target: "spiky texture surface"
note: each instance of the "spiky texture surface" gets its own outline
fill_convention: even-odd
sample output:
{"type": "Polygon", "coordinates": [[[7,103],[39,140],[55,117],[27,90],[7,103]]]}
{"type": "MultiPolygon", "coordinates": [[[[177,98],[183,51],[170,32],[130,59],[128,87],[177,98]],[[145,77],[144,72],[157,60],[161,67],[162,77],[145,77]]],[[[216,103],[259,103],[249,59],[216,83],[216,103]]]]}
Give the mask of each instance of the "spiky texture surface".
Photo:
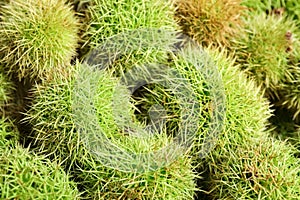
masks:
{"type": "Polygon", "coordinates": [[[19,143],[19,133],[11,122],[6,118],[1,118],[0,121],[0,195],[1,199],[48,199],[49,197],[57,199],[73,199],[78,196],[78,192],[74,183],[69,181],[69,178],[63,170],[57,165],[43,158],[31,153],[26,149],[22,148],[19,143]]]}
{"type": "Polygon", "coordinates": [[[225,94],[222,79],[210,55],[203,49],[197,45],[194,47],[194,41],[192,45],[188,43],[180,50],[172,56],[169,65],[177,70],[185,80],[189,80],[184,84],[189,86],[192,90],[186,90],[181,92],[191,101],[195,98],[201,110],[197,110],[197,105],[192,113],[199,117],[196,122],[198,126],[198,130],[193,132],[193,136],[194,134],[192,149],[190,153],[197,156],[204,156],[212,150],[218,138],[218,134],[222,131],[226,109],[226,100],[224,94],[225,94]]]}
{"type": "Polygon", "coordinates": [[[300,19],[300,5],[298,1],[299,0],[258,0],[260,1],[254,0],[243,0],[242,4],[250,8],[250,12],[251,11],[265,12],[272,15],[281,15],[285,14],[296,20],[300,19]]]}
{"type": "Polygon", "coordinates": [[[11,86],[8,81],[6,77],[1,72],[0,74],[0,106],[2,107],[4,103],[8,101],[9,99],[9,93],[8,93],[11,86]]]}
{"type": "Polygon", "coordinates": [[[7,105],[7,104],[12,97],[13,84],[12,84],[2,72],[0,72],[0,115],[4,115],[5,108],[7,105]]]}
{"type": "Polygon", "coordinates": [[[172,31],[175,31],[176,23],[173,17],[174,15],[174,8],[173,11],[170,2],[166,2],[157,0],[146,0],[148,1],[140,0],[123,0],[116,2],[112,0],[94,0],[89,7],[89,11],[91,16],[90,24],[90,28],[87,33],[89,37],[89,42],[91,42],[92,46],[100,44],[104,39],[119,33],[137,29],[142,28],[154,28],[172,31]]]}
{"type": "Polygon", "coordinates": [[[92,162],[85,159],[81,161],[84,167],[76,173],[80,179],[85,192],[86,197],[91,199],[144,199],[142,200],[151,199],[155,200],[162,199],[192,199],[196,190],[196,186],[195,181],[198,177],[195,175],[191,160],[191,159],[184,156],[170,165],[169,165],[152,172],[142,173],[127,173],[116,170],[112,170],[109,168],[104,168],[96,162],[92,162]]]}
{"type": "Polygon", "coordinates": [[[267,124],[267,120],[270,116],[270,112],[268,108],[268,102],[262,96],[254,81],[250,80],[247,80],[245,74],[240,71],[237,66],[234,65],[235,61],[231,58],[225,58],[225,52],[219,53],[215,50],[209,52],[212,57],[221,74],[226,96],[226,115],[224,127],[224,131],[220,134],[218,142],[215,148],[204,162],[203,169],[208,171],[209,175],[208,184],[208,188],[202,188],[213,194],[212,198],[219,199],[227,199],[232,193],[232,197],[245,196],[249,191],[242,189],[238,190],[234,187],[238,184],[246,185],[250,183],[246,180],[240,179],[233,180],[230,170],[233,170],[237,177],[242,175],[244,173],[238,168],[231,168],[227,166],[238,164],[234,160],[242,159],[238,154],[241,149],[251,145],[248,140],[251,136],[261,136],[258,134],[262,132],[267,124]]]}
{"type": "Polygon", "coordinates": [[[293,199],[297,198],[299,194],[299,170],[298,161],[294,156],[295,150],[291,147],[285,144],[269,138],[268,134],[265,130],[268,124],[267,120],[270,116],[270,112],[268,102],[263,97],[255,82],[247,80],[245,74],[239,71],[235,65],[233,60],[213,51],[210,51],[220,71],[224,85],[226,94],[226,108],[225,131],[220,136],[217,146],[206,159],[202,168],[208,170],[209,174],[207,181],[206,189],[210,194],[212,199],[273,199],[278,197],[282,198],[293,199]]]}
{"type": "Polygon", "coordinates": [[[1,199],[47,199],[51,198],[56,199],[76,199],[78,195],[78,191],[74,183],[68,180],[70,179],[61,168],[51,161],[30,153],[25,149],[18,145],[16,147],[12,148],[1,149],[0,162],[0,195],[1,199]]]}
{"type": "MultiPolygon", "coordinates": [[[[107,174],[104,171],[108,169],[95,162],[86,148],[84,148],[84,144],[80,135],[76,132],[72,114],[70,98],[72,96],[73,84],[71,80],[64,82],[59,85],[55,84],[44,89],[37,87],[36,100],[30,112],[30,116],[33,126],[36,131],[35,137],[42,150],[46,150],[48,154],[52,153],[62,161],[66,159],[71,169],[77,163],[85,173],[77,175],[81,178],[90,173],[90,184],[82,187],[87,191],[87,196],[92,197],[96,195],[101,196],[111,189],[110,196],[124,194],[126,199],[126,191],[131,186],[125,186],[126,190],[117,190],[118,187],[113,186],[114,182],[118,185],[123,184],[130,180],[140,180],[148,185],[148,175],[142,175],[141,179],[134,179],[135,175],[129,174],[123,174],[124,183],[118,175],[119,182],[115,181],[105,187],[105,182],[110,183],[109,176],[103,175],[103,182],[98,183],[92,174],[107,174]],[[60,142],[56,145],[50,144],[54,141],[58,141],[57,138],[61,141],[73,141],[71,142],[60,142]],[[51,108],[44,112],[40,109],[51,108]],[[48,101],[51,106],[45,106],[48,101]],[[61,133],[56,135],[57,132],[52,130],[56,130],[61,133]],[[86,160],[81,164],[80,160],[86,160]]],[[[105,42],[107,38],[119,33],[137,29],[138,28],[160,28],[174,31],[176,24],[173,19],[173,12],[169,4],[164,2],[154,0],[146,1],[117,1],[119,2],[97,0],[90,2],[89,10],[91,17],[89,32],[87,32],[88,41],[93,47],[105,42]]],[[[165,53],[166,49],[162,48],[165,44],[160,44],[157,48],[153,48],[146,46],[150,43],[148,37],[144,38],[145,32],[141,34],[134,32],[125,37],[118,38],[116,42],[113,38],[109,38],[120,47],[112,50],[103,48],[100,50],[108,51],[109,55],[127,48],[132,49],[113,62],[112,70],[118,75],[123,74],[131,65],[135,65],[154,62],[166,57],[165,53]],[[132,41],[128,40],[131,36],[135,41],[136,37],[141,38],[143,41],[136,46],[130,46],[132,41]]],[[[169,184],[162,184],[159,188],[156,181],[152,182],[150,180],[148,187],[136,185],[131,190],[131,194],[138,193],[137,191],[145,191],[140,194],[146,198],[156,198],[155,196],[173,197],[172,191],[176,184],[182,183],[187,186],[175,192],[178,197],[191,196],[195,187],[191,183],[192,175],[185,180],[178,177],[179,183],[175,181],[169,184]],[[155,191],[154,195],[147,192],[147,189],[155,191]],[[152,189],[158,187],[156,191],[152,189]]],[[[109,106],[112,96],[111,91],[116,80],[112,80],[108,77],[106,77],[99,93],[99,98],[102,106],[98,106],[99,110],[99,123],[107,135],[120,135],[116,129],[109,106]]],[[[133,149],[135,144],[138,150],[143,150],[147,145],[124,139],[123,146],[133,149]]],[[[158,140],[156,144],[160,144],[164,140],[158,140]]],[[[169,181],[168,179],[160,180],[164,183],[169,181]]],[[[174,44],[167,42],[166,47],[174,44]]],[[[150,145],[155,146],[152,141],[150,145]]],[[[96,65],[98,57],[96,55],[96,65]]],[[[117,173],[115,169],[112,173],[117,173]]],[[[93,55],[91,59],[95,59],[93,55]]]]}
{"type": "MultiPolygon", "coordinates": [[[[35,90],[35,99],[29,113],[29,120],[33,126],[35,131],[34,135],[37,145],[38,151],[49,154],[61,161],[65,161],[69,171],[78,179],[83,190],[86,198],[103,199],[114,199],[118,198],[127,199],[133,199],[137,198],[142,199],[192,199],[195,189],[195,185],[194,180],[197,176],[192,172],[193,168],[190,159],[184,156],[175,162],[157,171],[140,173],[124,172],[105,166],[94,158],[85,145],[82,135],[76,130],[72,110],[72,96],[74,85],[74,80],[69,80],[59,84],[55,83],[44,87],[37,87],[35,90]]],[[[142,152],[148,149],[162,145],[167,138],[156,139],[148,144],[139,143],[137,139],[128,139],[118,131],[112,114],[111,107],[113,92],[117,82],[117,78],[113,78],[107,73],[103,73],[99,82],[99,92],[97,95],[97,106],[99,122],[99,126],[104,130],[104,134],[108,137],[132,151],[134,148],[138,152],[142,152]],[[121,136],[121,142],[117,142],[121,136]]]]}
{"type": "Polygon", "coordinates": [[[245,70],[248,75],[256,80],[257,85],[261,87],[265,95],[272,98],[278,96],[277,87],[284,79],[286,74],[289,74],[287,70],[288,70],[289,63],[296,62],[299,57],[299,49],[298,51],[299,43],[299,32],[294,21],[293,21],[288,18],[272,15],[266,16],[268,15],[264,14],[252,14],[248,17],[244,17],[244,27],[236,36],[232,38],[232,44],[231,49],[234,50],[237,57],[237,63],[241,64],[241,69],[245,70]]]}
{"type": "Polygon", "coordinates": [[[294,66],[290,66],[288,70],[289,74],[286,75],[284,81],[278,87],[278,88],[280,95],[280,99],[276,102],[277,106],[280,106],[289,109],[293,114],[293,119],[297,122],[299,122],[300,106],[300,75],[299,64],[294,66]]]}
{"type": "Polygon", "coordinates": [[[211,178],[210,182],[213,196],[214,194],[214,199],[269,199],[269,200],[278,198],[285,199],[297,199],[299,196],[299,159],[293,156],[297,151],[286,143],[270,138],[259,137],[258,139],[245,139],[236,147],[234,151],[228,151],[228,148],[224,148],[223,151],[228,152],[226,158],[224,156],[222,160],[218,159],[217,163],[210,166],[211,178]]]}
{"type": "Polygon", "coordinates": [[[242,14],[244,9],[240,4],[242,0],[235,0],[231,1],[223,0],[173,0],[176,8],[176,17],[182,30],[191,37],[196,40],[202,45],[207,46],[212,44],[217,46],[224,45],[228,45],[228,39],[235,33],[237,28],[241,21],[240,17],[242,14]]]}
{"type": "Polygon", "coordinates": [[[9,2],[9,0],[0,0],[0,10],[2,9],[2,5],[3,6],[9,2]]]}
{"type": "Polygon", "coordinates": [[[19,79],[28,78],[31,80],[38,80],[43,79],[64,73],[66,64],[70,62],[72,58],[76,53],[78,28],[78,22],[70,5],[65,4],[65,1],[55,0],[30,0],[26,1],[20,0],[12,1],[2,7],[1,13],[0,28],[1,62],[5,64],[7,71],[10,73],[16,74],[19,79]]]}
{"type": "Polygon", "coordinates": [[[92,1],[93,0],[67,0],[68,3],[70,3],[75,11],[77,17],[79,21],[79,40],[78,42],[79,44],[77,48],[77,53],[76,58],[80,60],[82,59],[82,58],[89,50],[88,46],[84,46],[84,45],[88,39],[86,33],[89,28],[90,13],[89,12],[88,8],[90,5],[92,1]]]}
{"type": "MultiPolygon", "coordinates": [[[[230,141],[235,142],[233,141],[239,142],[245,137],[243,136],[249,137],[258,135],[265,130],[268,124],[268,120],[271,115],[271,112],[269,108],[269,101],[263,97],[261,92],[255,83],[255,81],[250,79],[250,80],[246,78],[246,74],[238,69],[240,66],[236,64],[236,60],[230,56],[226,56],[226,50],[216,51],[218,50],[210,49],[206,51],[208,51],[212,58],[221,75],[224,86],[225,93],[226,97],[226,108],[225,131],[222,137],[229,137],[230,141]],[[236,138],[234,137],[239,136],[236,138]]],[[[222,141],[222,139],[226,140],[226,138],[223,138],[219,140],[222,141]]]]}
{"type": "Polygon", "coordinates": [[[0,149],[7,149],[15,146],[17,143],[19,139],[19,136],[15,128],[11,122],[6,118],[1,117],[0,120],[0,149]]]}

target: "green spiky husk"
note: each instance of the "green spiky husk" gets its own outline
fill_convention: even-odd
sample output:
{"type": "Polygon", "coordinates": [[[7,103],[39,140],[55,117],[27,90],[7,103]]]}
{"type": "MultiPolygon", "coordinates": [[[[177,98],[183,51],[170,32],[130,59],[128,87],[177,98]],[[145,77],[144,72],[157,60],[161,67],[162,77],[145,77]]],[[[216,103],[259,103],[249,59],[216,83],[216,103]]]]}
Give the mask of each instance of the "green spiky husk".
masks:
{"type": "Polygon", "coordinates": [[[268,119],[271,115],[268,103],[253,80],[248,80],[243,72],[239,71],[231,58],[227,58],[219,53],[210,51],[221,73],[226,93],[226,110],[225,129],[220,135],[216,147],[206,159],[202,168],[208,172],[208,178],[201,184],[205,185],[204,189],[212,199],[273,199],[278,197],[282,198],[293,199],[299,195],[299,174],[298,160],[294,157],[295,149],[287,144],[275,140],[269,137],[269,133],[266,129],[268,125],[268,119]]]}
{"type": "Polygon", "coordinates": [[[33,80],[42,80],[50,77],[61,76],[67,70],[65,68],[75,54],[78,40],[78,21],[74,15],[75,14],[70,5],[65,4],[65,1],[53,0],[30,0],[28,1],[19,0],[11,2],[2,7],[2,11],[0,26],[1,60],[5,65],[7,71],[11,74],[15,74],[19,79],[26,78],[33,80]]]}
{"type": "Polygon", "coordinates": [[[103,40],[112,36],[116,34],[132,30],[144,28],[148,28],[161,29],[168,31],[174,31],[177,26],[175,20],[173,19],[174,13],[170,2],[166,2],[155,0],[149,0],[145,1],[141,0],[131,0],[127,1],[123,0],[116,3],[115,1],[96,0],[92,2],[90,7],[89,5],[89,11],[91,16],[90,23],[90,28],[87,33],[88,37],[88,42],[90,42],[92,46],[99,45],[103,40]]]}
{"type": "Polygon", "coordinates": [[[85,159],[86,157],[81,161],[82,167],[81,169],[75,172],[81,183],[84,189],[86,199],[144,199],[142,200],[150,199],[192,199],[197,189],[195,182],[198,177],[194,172],[194,168],[192,165],[191,159],[183,156],[171,164],[152,172],[138,173],[128,173],[122,172],[101,166],[100,164],[94,161],[85,159]]]}
{"type": "Polygon", "coordinates": [[[294,21],[286,17],[280,16],[253,13],[248,17],[244,17],[244,27],[236,36],[232,38],[231,50],[235,51],[235,55],[237,56],[237,63],[241,64],[241,69],[246,71],[248,75],[256,80],[257,84],[262,90],[264,94],[274,100],[278,95],[277,86],[284,81],[285,75],[288,74],[289,63],[296,62],[299,57],[299,49],[298,51],[299,43],[299,32],[294,21]]]}
{"type": "MultiPolygon", "coordinates": [[[[100,163],[96,161],[85,146],[80,135],[76,132],[72,114],[70,98],[72,95],[73,86],[72,79],[59,85],[53,85],[46,88],[37,89],[37,98],[31,112],[30,117],[36,131],[35,136],[38,147],[43,147],[39,150],[46,150],[47,154],[52,154],[57,157],[62,161],[66,160],[69,169],[82,181],[81,184],[87,198],[141,198],[145,199],[166,198],[183,198],[185,197],[192,198],[195,187],[193,180],[194,174],[190,173],[191,165],[179,162],[181,167],[185,169],[186,174],[182,176],[178,174],[172,178],[168,179],[168,175],[171,175],[175,170],[176,165],[171,167],[167,165],[168,171],[166,176],[161,175],[165,171],[159,171],[154,173],[138,175],[131,173],[123,173],[119,171],[105,167],[100,163]],[[64,142],[53,145],[52,141],[71,141],[69,142],[64,142]],[[53,130],[54,123],[58,124],[53,130]],[[135,184],[135,182],[141,182],[141,184],[135,184]],[[181,184],[184,187],[176,187],[181,184]],[[63,120],[57,121],[58,117],[63,120]],[[45,112],[40,111],[46,108],[45,112]],[[133,185],[128,184],[132,181],[133,185]],[[79,169],[75,167],[79,165],[79,169]]],[[[90,4],[89,10],[91,17],[90,28],[86,35],[91,46],[98,46],[106,39],[124,31],[134,30],[138,28],[159,28],[174,31],[175,22],[173,20],[169,5],[159,1],[135,1],[125,2],[95,1],[90,4]],[[128,3],[133,9],[128,9],[128,3]],[[154,11],[149,13],[147,10],[154,11]]],[[[130,53],[126,52],[122,59],[114,61],[113,67],[112,71],[117,72],[117,76],[121,74],[132,65],[156,62],[166,57],[165,50],[160,45],[159,49],[145,47],[140,47],[133,49],[130,53]]],[[[116,128],[110,108],[112,91],[113,86],[117,81],[106,76],[103,80],[102,88],[99,93],[99,124],[106,134],[116,137],[120,136],[116,128]]],[[[147,149],[145,146],[133,141],[130,144],[127,138],[122,142],[125,147],[132,149],[147,149]]],[[[164,140],[156,140],[159,145],[164,140]]],[[[144,42],[147,46],[147,37],[144,42]]],[[[174,43],[168,43],[168,47],[174,43]]],[[[125,45],[120,44],[122,49],[125,45]]],[[[150,146],[154,146],[152,141],[150,146]]]]}
{"type": "Polygon", "coordinates": [[[56,164],[39,156],[29,153],[28,149],[23,149],[21,146],[17,145],[12,148],[1,149],[0,162],[0,195],[1,199],[46,199],[50,198],[59,199],[76,199],[78,196],[78,191],[75,184],[69,180],[68,175],[56,164]]]}
{"type": "MultiPolygon", "coordinates": [[[[121,197],[125,199],[131,198],[150,199],[170,199],[174,198],[183,199],[192,199],[195,189],[194,179],[196,179],[190,159],[184,156],[170,165],[156,171],[139,173],[127,172],[122,172],[117,169],[106,167],[94,157],[89,151],[84,142],[83,137],[76,129],[72,108],[72,92],[74,92],[74,79],[59,84],[55,84],[44,87],[37,87],[35,90],[35,99],[32,107],[29,113],[29,119],[34,128],[36,144],[38,150],[58,159],[65,164],[68,169],[79,181],[80,185],[85,193],[84,198],[105,199],[113,199],[121,197]],[[177,173],[179,169],[183,173],[177,173]]],[[[107,136],[124,147],[132,151],[142,152],[154,149],[164,144],[167,138],[166,136],[156,139],[148,141],[150,144],[144,144],[133,138],[128,138],[119,132],[114,120],[111,110],[111,106],[114,88],[117,83],[117,79],[109,76],[109,73],[103,73],[99,85],[97,105],[99,125],[107,136]]]]}
{"type": "Polygon", "coordinates": [[[256,139],[244,139],[243,143],[238,146],[234,151],[228,151],[228,148],[224,148],[221,152],[227,152],[225,157],[210,166],[210,172],[211,174],[209,183],[212,190],[213,199],[269,199],[269,200],[278,198],[287,199],[297,199],[299,196],[299,159],[293,156],[297,151],[286,143],[277,140],[272,138],[265,138],[261,137],[256,139]]]}
{"type": "Polygon", "coordinates": [[[78,192],[74,183],[69,181],[69,178],[63,170],[57,165],[41,157],[36,155],[21,147],[19,143],[19,135],[18,131],[11,122],[6,118],[1,118],[0,121],[0,199],[46,199],[50,197],[57,199],[62,199],[69,198],[74,199],[78,196],[78,192]]]}

